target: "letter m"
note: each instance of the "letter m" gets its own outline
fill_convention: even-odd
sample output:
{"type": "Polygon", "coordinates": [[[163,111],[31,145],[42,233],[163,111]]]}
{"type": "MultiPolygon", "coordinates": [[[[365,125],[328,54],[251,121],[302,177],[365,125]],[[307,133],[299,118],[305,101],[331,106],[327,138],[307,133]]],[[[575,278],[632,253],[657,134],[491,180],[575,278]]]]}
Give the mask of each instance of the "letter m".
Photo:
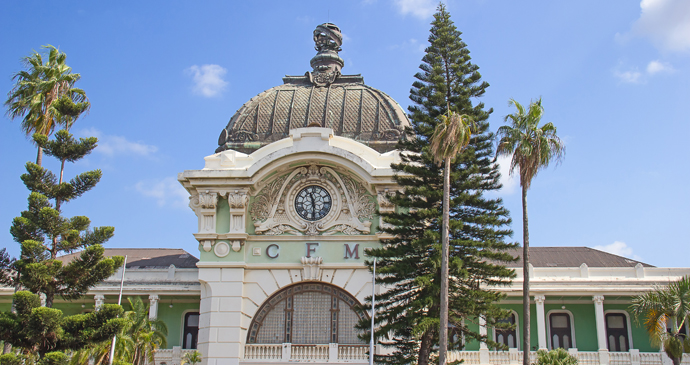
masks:
{"type": "Polygon", "coordinates": [[[353,249],[351,249],[349,244],[344,244],[345,248],[345,254],[344,258],[346,259],[351,258],[359,259],[359,244],[355,244],[353,249]]]}

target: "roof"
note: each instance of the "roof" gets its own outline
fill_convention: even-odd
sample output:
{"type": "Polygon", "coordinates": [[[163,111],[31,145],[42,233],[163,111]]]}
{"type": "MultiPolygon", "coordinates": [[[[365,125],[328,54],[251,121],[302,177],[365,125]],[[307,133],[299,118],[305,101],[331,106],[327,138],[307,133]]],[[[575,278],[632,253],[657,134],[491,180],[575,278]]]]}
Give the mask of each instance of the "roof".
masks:
{"type": "Polygon", "coordinates": [[[307,127],[320,127],[331,128],[335,135],[353,139],[380,152],[387,152],[396,148],[397,142],[403,135],[404,130],[410,123],[403,109],[389,96],[379,90],[366,85],[360,75],[344,75],[340,72],[345,63],[338,55],[343,38],[339,28],[330,22],[318,26],[313,34],[318,53],[309,61],[314,70],[299,76],[287,76],[283,78],[284,84],[269,89],[252,98],[237,110],[220,134],[216,153],[230,149],[250,154],[255,150],[276,141],[288,137],[291,129],[307,127]]]}
{"type": "MultiPolygon", "coordinates": [[[[530,263],[535,267],[580,267],[583,263],[590,267],[634,267],[639,263],[646,267],[654,267],[654,266],[635,260],[587,247],[529,247],[530,263]]],[[[513,268],[519,268],[523,267],[522,257],[523,249],[524,248],[520,247],[513,250],[509,251],[514,257],[519,257],[519,261],[508,263],[506,266],[513,268]]]]}
{"type": "MultiPolygon", "coordinates": [[[[178,268],[196,268],[196,264],[199,260],[195,257],[182,249],[154,248],[106,248],[104,254],[105,257],[118,256],[127,256],[127,261],[126,268],[168,268],[171,264],[178,268]]],[[[72,260],[79,252],[69,254],[57,258],[64,262],[72,260]]]]}

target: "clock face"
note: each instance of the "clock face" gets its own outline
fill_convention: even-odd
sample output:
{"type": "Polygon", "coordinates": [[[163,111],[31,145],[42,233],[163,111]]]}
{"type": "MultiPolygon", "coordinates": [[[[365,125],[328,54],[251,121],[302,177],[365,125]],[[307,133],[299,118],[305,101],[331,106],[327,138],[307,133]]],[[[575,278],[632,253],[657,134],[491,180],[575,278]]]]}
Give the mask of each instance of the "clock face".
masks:
{"type": "Polygon", "coordinates": [[[325,189],[319,186],[313,185],[304,188],[298,193],[295,199],[295,207],[299,216],[308,221],[316,221],[325,217],[330,211],[332,204],[331,196],[325,189]]]}

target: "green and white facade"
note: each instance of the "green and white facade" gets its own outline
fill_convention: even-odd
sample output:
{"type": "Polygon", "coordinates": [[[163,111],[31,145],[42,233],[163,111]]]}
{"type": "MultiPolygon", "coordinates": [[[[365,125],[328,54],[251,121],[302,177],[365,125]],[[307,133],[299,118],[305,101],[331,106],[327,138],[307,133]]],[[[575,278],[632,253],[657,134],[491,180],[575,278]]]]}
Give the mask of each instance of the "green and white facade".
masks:
{"type": "MultiPolygon", "coordinates": [[[[311,61],[313,71],[301,76],[285,76],[283,84],[265,91],[244,104],[221,132],[216,153],[205,157],[202,169],[182,171],[177,178],[190,195],[190,207],[198,217],[198,231],[192,232],[198,243],[198,261],[180,249],[107,249],[106,255],[128,255],[129,262],[124,281],[124,296],[139,296],[150,303],[150,316],[165,320],[169,330],[168,348],[157,351],[156,365],[179,365],[182,353],[198,347],[205,365],[300,363],[368,363],[368,343],[358,340],[353,325],[366,314],[352,310],[374,291],[381,293],[387,288],[372,285],[370,272],[364,264],[367,248],[380,246],[380,219],[377,213],[396,209],[386,197],[397,189],[390,164],[400,162],[400,154],[393,146],[409,122],[400,106],[383,92],[365,85],[360,75],[341,75],[342,61],[337,53],[343,37],[333,24],[323,24],[313,34],[319,52],[311,61]]],[[[521,351],[565,347],[580,359],[580,364],[652,365],[669,362],[626,310],[634,296],[689,274],[690,268],[658,268],[586,248],[535,248],[532,253],[531,282],[531,349],[521,349],[522,269],[514,264],[517,276],[511,286],[496,288],[508,295],[501,305],[513,311],[514,331],[497,332],[473,318],[477,330],[512,348],[501,352],[478,343],[468,342],[463,351],[452,352],[450,360],[464,359],[466,364],[519,364],[521,351]]],[[[67,302],[56,299],[54,306],[69,314],[92,310],[105,302],[116,303],[122,271],[91,290],[84,299],[67,302]]],[[[12,288],[0,288],[0,310],[10,310],[12,288]]],[[[378,354],[388,350],[381,344],[376,345],[378,354]]]]}

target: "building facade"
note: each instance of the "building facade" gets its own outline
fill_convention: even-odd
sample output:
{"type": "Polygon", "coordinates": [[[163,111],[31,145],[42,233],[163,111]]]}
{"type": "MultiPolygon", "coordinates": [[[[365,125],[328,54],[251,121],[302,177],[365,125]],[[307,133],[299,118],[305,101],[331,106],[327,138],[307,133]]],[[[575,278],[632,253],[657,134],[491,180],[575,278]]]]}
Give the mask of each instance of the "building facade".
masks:
{"type": "MultiPolygon", "coordinates": [[[[386,94],[365,84],[361,75],[342,75],[343,60],[337,55],[343,40],[339,29],[332,24],[322,24],[313,32],[317,53],[311,60],[312,71],[300,76],[285,76],[282,85],[266,90],[243,105],[222,130],[215,153],[205,158],[203,169],[180,172],[178,179],[190,195],[190,205],[198,219],[198,258],[180,249],[107,249],[106,255],[128,255],[124,286],[124,296],[141,296],[150,303],[150,316],[164,320],[169,328],[168,348],[156,352],[157,365],[180,365],[181,354],[198,348],[206,365],[266,364],[303,362],[318,363],[368,363],[368,343],[358,338],[354,324],[369,315],[356,309],[372,293],[386,290],[381,286],[372,287],[371,273],[364,264],[367,249],[380,245],[380,213],[396,209],[386,197],[397,189],[391,164],[401,162],[395,146],[409,122],[402,108],[386,94]]],[[[667,361],[658,348],[653,347],[642,325],[634,321],[627,311],[632,297],[690,273],[690,268],[659,268],[585,247],[534,248],[530,270],[532,290],[531,349],[521,349],[522,277],[521,262],[511,263],[518,275],[511,286],[498,288],[509,296],[500,304],[514,313],[507,321],[516,324],[514,330],[495,331],[476,319],[476,330],[509,347],[507,351],[490,349],[484,344],[468,342],[463,350],[451,352],[450,360],[464,359],[466,364],[519,364],[523,350],[566,348],[580,359],[580,364],[651,365],[667,361]]],[[[117,302],[121,271],[90,291],[86,299],[69,302],[56,300],[55,307],[72,314],[94,309],[104,302],[117,302]]],[[[1,288],[0,310],[8,310],[12,288],[1,288]]],[[[379,343],[376,352],[390,351],[379,343]]]]}

